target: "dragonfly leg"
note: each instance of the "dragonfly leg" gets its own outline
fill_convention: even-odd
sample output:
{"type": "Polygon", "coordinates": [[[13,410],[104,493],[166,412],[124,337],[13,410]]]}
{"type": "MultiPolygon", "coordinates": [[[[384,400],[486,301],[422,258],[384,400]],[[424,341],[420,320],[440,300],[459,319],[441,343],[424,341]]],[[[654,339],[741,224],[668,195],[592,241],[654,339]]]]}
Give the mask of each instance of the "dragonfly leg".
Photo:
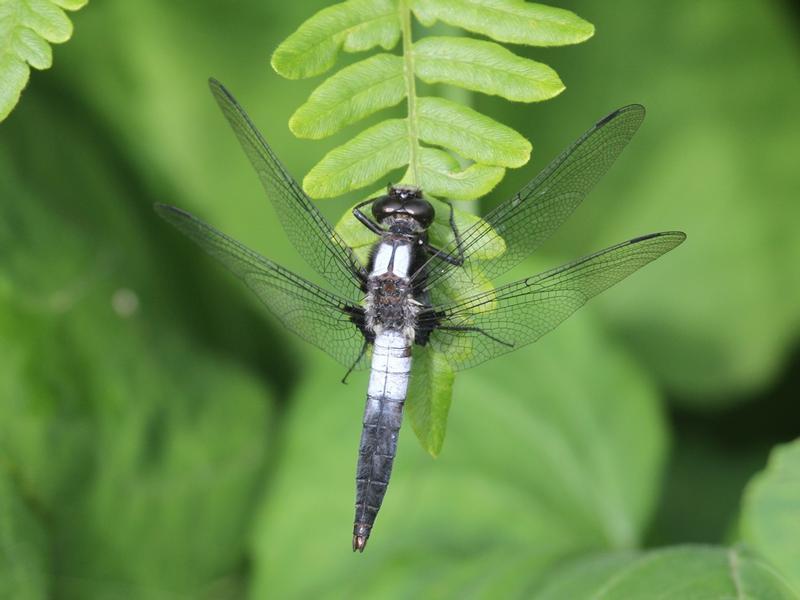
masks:
{"type": "Polygon", "coordinates": [[[482,328],[469,326],[439,326],[437,329],[444,331],[473,332],[479,333],[494,341],[510,348],[514,348],[514,344],[500,339],[488,333],[484,330],[482,328]]]}
{"type": "Polygon", "coordinates": [[[454,208],[451,202],[444,200],[442,201],[447,204],[450,212],[449,219],[450,227],[454,235],[456,242],[456,248],[460,264],[463,264],[464,260],[464,251],[462,246],[462,242],[458,228],[455,222],[454,213],[454,208]]]}
{"type": "Polygon", "coordinates": [[[456,253],[454,254],[434,247],[426,242],[423,246],[430,254],[435,255],[447,262],[455,266],[461,266],[464,264],[465,256],[459,231],[454,219],[454,209],[452,203],[446,200],[439,200],[448,205],[450,213],[449,216],[449,223],[456,242],[456,253]]]}
{"type": "Polygon", "coordinates": [[[356,205],[352,210],[352,212],[356,219],[375,234],[380,235],[384,233],[383,229],[360,210],[362,207],[374,202],[376,198],[371,198],[356,205]]]}
{"type": "Polygon", "coordinates": [[[366,352],[368,345],[368,341],[365,339],[360,352],[357,358],[349,368],[345,374],[341,381],[343,384],[347,384],[347,379],[352,372],[364,356],[366,352]]]}

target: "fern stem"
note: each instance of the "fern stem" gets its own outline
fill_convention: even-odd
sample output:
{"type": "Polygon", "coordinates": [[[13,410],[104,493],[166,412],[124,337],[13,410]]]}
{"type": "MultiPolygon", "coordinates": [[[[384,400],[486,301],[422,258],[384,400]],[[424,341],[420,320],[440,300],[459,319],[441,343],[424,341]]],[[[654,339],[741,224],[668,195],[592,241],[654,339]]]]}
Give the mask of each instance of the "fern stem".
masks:
{"type": "Polygon", "coordinates": [[[411,179],[410,184],[419,185],[418,168],[419,141],[418,136],[417,109],[417,102],[415,82],[415,71],[413,51],[412,30],[411,11],[406,0],[400,0],[399,5],[403,46],[404,74],[407,99],[407,121],[409,152],[409,172],[411,179]]]}

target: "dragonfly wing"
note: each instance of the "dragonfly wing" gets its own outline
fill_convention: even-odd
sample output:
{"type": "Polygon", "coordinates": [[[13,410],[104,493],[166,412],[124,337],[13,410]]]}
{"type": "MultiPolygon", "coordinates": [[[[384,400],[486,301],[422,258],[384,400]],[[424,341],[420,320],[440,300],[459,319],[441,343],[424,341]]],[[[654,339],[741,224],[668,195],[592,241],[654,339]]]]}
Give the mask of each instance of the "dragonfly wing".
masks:
{"type": "Polygon", "coordinates": [[[160,216],[177,228],[223,264],[253,290],[262,302],[284,325],[304,339],[326,352],[348,368],[358,361],[357,369],[365,366],[362,353],[365,338],[360,327],[363,320],[363,310],[359,306],[321,288],[252,251],[236,241],[181,209],[165,205],[156,205],[156,210],[160,216]]]}
{"type": "MultiPolygon", "coordinates": [[[[616,110],[599,121],[553,161],[534,179],[514,196],[488,213],[482,220],[460,234],[464,263],[458,277],[477,286],[502,274],[530,255],[566,220],[625,148],[643,121],[645,114],[644,106],[634,104],[616,110]],[[497,241],[499,235],[507,246],[503,254],[491,260],[476,260],[476,254],[497,241]]],[[[435,255],[425,264],[426,289],[431,289],[457,273],[459,268],[435,255]]],[[[454,238],[443,252],[455,256],[460,253],[454,238]]]]}
{"type": "Polygon", "coordinates": [[[363,295],[361,284],[363,277],[362,269],[350,248],[333,229],[329,223],[284,167],[244,110],[228,90],[218,81],[211,79],[209,83],[212,93],[256,171],[277,213],[285,232],[302,257],[336,289],[349,300],[355,302],[363,295]]]}
{"type": "Polygon", "coordinates": [[[682,243],[686,236],[681,232],[663,232],[632,239],[549,271],[479,294],[460,302],[436,307],[420,315],[419,326],[432,328],[430,340],[433,349],[444,354],[455,370],[466,369],[535,341],[556,327],[590,299],[682,243]]]}

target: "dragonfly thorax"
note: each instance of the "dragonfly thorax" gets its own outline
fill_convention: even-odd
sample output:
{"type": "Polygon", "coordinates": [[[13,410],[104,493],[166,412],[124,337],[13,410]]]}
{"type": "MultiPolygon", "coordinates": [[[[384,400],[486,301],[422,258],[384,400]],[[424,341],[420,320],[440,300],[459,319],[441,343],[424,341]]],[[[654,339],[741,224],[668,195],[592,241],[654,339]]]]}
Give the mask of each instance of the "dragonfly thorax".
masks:
{"type": "Polygon", "coordinates": [[[386,274],[370,280],[368,284],[366,315],[366,326],[376,334],[389,330],[402,332],[409,339],[413,339],[415,322],[419,307],[418,303],[414,301],[412,287],[407,279],[390,274],[386,274]]]}
{"type": "Polygon", "coordinates": [[[423,198],[422,189],[413,186],[399,185],[389,187],[386,194],[375,200],[372,205],[373,216],[378,223],[390,225],[394,224],[399,228],[409,229],[415,231],[423,231],[429,227],[433,221],[434,215],[434,210],[431,204],[423,198]]]}
{"type": "Polygon", "coordinates": [[[388,330],[403,332],[408,339],[413,339],[416,316],[420,305],[414,300],[414,291],[410,277],[415,268],[417,261],[418,248],[401,235],[388,235],[376,245],[370,260],[370,275],[367,282],[367,291],[365,313],[366,328],[375,334],[388,330]]]}

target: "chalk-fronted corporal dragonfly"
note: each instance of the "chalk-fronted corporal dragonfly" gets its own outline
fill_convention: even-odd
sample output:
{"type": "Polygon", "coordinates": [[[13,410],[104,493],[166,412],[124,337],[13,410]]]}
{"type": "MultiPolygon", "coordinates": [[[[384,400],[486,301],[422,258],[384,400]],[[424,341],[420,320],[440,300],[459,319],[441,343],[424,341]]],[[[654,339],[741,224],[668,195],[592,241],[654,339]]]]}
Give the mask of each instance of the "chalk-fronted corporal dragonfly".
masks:
{"type": "Polygon", "coordinates": [[[357,468],[353,550],[363,551],[386,492],[394,460],[411,368],[411,352],[413,344],[426,345],[445,356],[454,371],[468,368],[535,341],[561,323],[588,300],[682,243],[686,234],[675,231],[645,234],[548,271],[497,287],[484,285],[525,259],[563,223],[627,145],[646,114],[642,105],[628,105],[602,118],[512,198],[490,211],[483,219],[460,231],[449,204],[450,241],[438,248],[429,243],[428,230],[436,215],[432,204],[417,186],[390,185],[386,193],[356,205],[352,213],[364,226],[379,236],[364,266],[287,171],[234,97],[218,81],[210,80],[211,91],[257,172],[287,235],[304,259],[329,282],[334,291],[325,290],[276,264],[179,208],[157,204],[157,212],[235,273],[288,328],[332,356],[350,370],[371,366],[357,468]],[[506,249],[490,260],[483,260],[482,250],[501,239],[506,249]],[[459,289],[474,288],[454,299],[451,284],[457,280],[459,289]]]}

